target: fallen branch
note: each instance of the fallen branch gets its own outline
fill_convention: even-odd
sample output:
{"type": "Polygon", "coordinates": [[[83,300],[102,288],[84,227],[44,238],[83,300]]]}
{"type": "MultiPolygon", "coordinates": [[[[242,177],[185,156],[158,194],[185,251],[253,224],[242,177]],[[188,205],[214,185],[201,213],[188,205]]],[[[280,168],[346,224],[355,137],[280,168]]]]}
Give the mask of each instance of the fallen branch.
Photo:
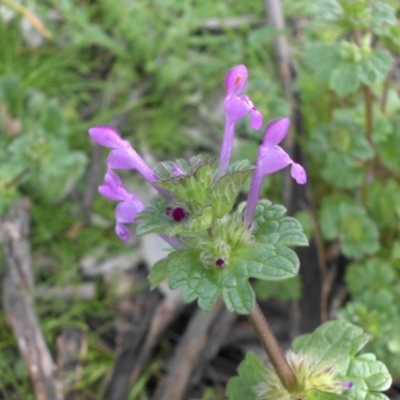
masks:
{"type": "Polygon", "coordinates": [[[7,322],[13,332],[17,342],[19,350],[27,365],[34,388],[36,400],[61,400],[61,383],[55,378],[56,368],[40,327],[30,294],[34,288],[34,281],[31,266],[31,254],[29,241],[30,205],[29,200],[21,200],[15,204],[9,215],[0,221],[0,241],[4,242],[5,271],[2,283],[2,300],[7,322]]]}

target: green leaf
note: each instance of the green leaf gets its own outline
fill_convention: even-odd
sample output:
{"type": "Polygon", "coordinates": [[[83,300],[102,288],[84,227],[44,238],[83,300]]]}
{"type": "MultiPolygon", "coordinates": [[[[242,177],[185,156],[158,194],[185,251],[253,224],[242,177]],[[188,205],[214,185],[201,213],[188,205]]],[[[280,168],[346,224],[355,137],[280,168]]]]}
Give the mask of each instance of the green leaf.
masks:
{"type": "Polygon", "coordinates": [[[386,52],[382,50],[379,50],[372,52],[370,56],[363,60],[359,65],[358,76],[361,81],[367,85],[372,85],[377,81],[382,80],[386,77],[387,73],[391,70],[393,62],[392,57],[386,52]]]}
{"type": "MultiPolygon", "coordinates": [[[[197,298],[200,308],[206,311],[210,311],[214,305],[221,291],[217,284],[218,278],[212,269],[208,269],[201,263],[200,256],[200,252],[196,250],[185,250],[183,251],[175,251],[169,254],[166,260],[169,274],[169,284],[172,290],[183,285],[182,293],[184,301],[189,302],[197,298]]],[[[220,271],[216,270],[217,274],[220,271]]]]}
{"type": "Polygon", "coordinates": [[[257,385],[265,380],[268,373],[267,369],[262,361],[252,352],[248,352],[245,358],[240,365],[238,369],[238,376],[230,379],[228,384],[226,393],[229,400],[257,400],[256,392],[254,389],[257,385]]]}
{"type": "Polygon", "coordinates": [[[280,280],[289,278],[294,276],[297,274],[300,264],[296,253],[292,250],[286,247],[276,247],[270,244],[256,243],[251,246],[247,252],[240,256],[234,257],[234,267],[237,271],[236,276],[240,275],[250,277],[267,280],[280,280]]]}
{"type": "Polygon", "coordinates": [[[212,207],[213,214],[214,218],[221,218],[225,215],[230,212],[239,194],[243,187],[243,185],[250,174],[251,170],[245,172],[239,171],[229,174],[222,176],[215,184],[213,188],[210,196],[212,207]]]}
{"type": "Polygon", "coordinates": [[[86,154],[80,151],[68,151],[67,153],[53,161],[50,169],[46,166],[42,166],[40,173],[34,175],[29,183],[33,190],[39,193],[46,201],[53,202],[57,202],[64,198],[72,189],[83,174],[88,160],[86,154]]]}
{"type": "Polygon", "coordinates": [[[341,60],[340,55],[340,46],[335,44],[336,45],[327,45],[315,45],[311,46],[305,51],[304,60],[311,69],[315,71],[315,79],[325,82],[329,81],[331,74],[335,71],[336,67],[340,64],[341,60]]]}
{"type": "Polygon", "coordinates": [[[353,296],[364,293],[366,291],[376,291],[385,287],[389,287],[395,282],[396,276],[392,267],[387,263],[382,260],[374,258],[359,264],[352,264],[346,268],[345,281],[350,292],[353,296]]]}
{"type": "Polygon", "coordinates": [[[398,201],[400,197],[400,185],[395,180],[388,178],[383,181],[376,179],[369,185],[367,195],[367,206],[369,212],[376,222],[382,229],[386,229],[393,232],[400,223],[400,205],[398,201]]]}
{"type": "Polygon", "coordinates": [[[344,395],[340,395],[332,393],[328,393],[319,391],[320,390],[311,389],[306,392],[306,400],[345,400],[348,398],[344,395]]]}
{"type": "Polygon", "coordinates": [[[330,76],[329,83],[330,88],[338,93],[338,95],[343,97],[355,92],[356,92],[360,85],[360,82],[358,74],[358,69],[356,65],[352,63],[343,63],[334,70],[330,76]]]}
{"type": "Polygon", "coordinates": [[[228,310],[237,312],[240,314],[246,314],[250,313],[253,309],[255,304],[255,294],[253,289],[247,279],[238,279],[235,286],[228,288],[224,288],[222,292],[224,300],[228,310]]]}
{"type": "MultiPolygon", "coordinates": [[[[189,168],[188,175],[179,175],[171,177],[169,180],[164,180],[156,184],[160,187],[169,190],[174,196],[177,201],[189,205],[191,209],[190,211],[195,215],[200,213],[204,207],[208,206],[210,202],[210,194],[212,185],[213,169],[214,162],[210,159],[203,161],[199,161],[193,167],[189,168]]],[[[164,167],[168,169],[168,165],[164,167]]]]}
{"type": "Polygon", "coordinates": [[[314,8],[316,16],[321,19],[328,21],[336,21],[340,19],[343,13],[343,10],[338,1],[334,0],[322,0],[314,2],[314,8]]]}
{"type": "Polygon", "coordinates": [[[142,235],[152,233],[162,233],[177,226],[182,226],[178,224],[166,215],[166,209],[169,203],[168,199],[162,196],[157,196],[152,199],[151,204],[147,207],[140,213],[135,218],[139,223],[137,224],[136,231],[137,235],[142,235]]]}
{"type": "MultiPolygon", "coordinates": [[[[386,390],[391,387],[392,380],[385,365],[381,362],[376,360],[376,355],[369,353],[367,353],[351,360],[347,371],[346,375],[353,383],[354,387],[348,393],[348,398],[354,400],[362,398],[363,399],[375,398],[375,393],[370,392],[374,392],[386,390]]],[[[382,394],[377,394],[383,399],[388,398],[382,394]]]]}
{"type": "Polygon", "coordinates": [[[372,23],[377,27],[388,24],[391,25],[395,25],[397,21],[395,12],[394,8],[387,4],[381,1],[376,1],[372,3],[372,23]]]}
{"type": "Polygon", "coordinates": [[[159,260],[152,268],[149,275],[150,289],[153,290],[161,283],[167,279],[168,279],[169,275],[168,270],[168,266],[169,262],[167,258],[166,258],[159,260]]]}
{"type": "Polygon", "coordinates": [[[260,243],[272,244],[277,247],[282,246],[308,246],[308,241],[304,233],[301,224],[296,219],[289,217],[283,217],[286,211],[286,210],[283,206],[273,205],[268,200],[262,200],[258,203],[255,215],[256,227],[254,231],[254,235],[260,243]]]}
{"type": "Polygon", "coordinates": [[[63,116],[61,107],[59,103],[56,99],[49,100],[41,118],[41,125],[49,134],[55,135],[59,137],[66,134],[67,130],[66,128],[66,124],[65,120],[63,116]]]}
{"type": "Polygon", "coordinates": [[[350,363],[350,359],[356,355],[365,345],[368,341],[368,335],[364,333],[362,329],[344,321],[333,321],[325,323],[312,333],[304,335],[296,339],[293,344],[293,348],[296,353],[302,352],[314,356],[316,361],[323,361],[327,364],[334,365],[339,375],[345,376],[350,363]]]}
{"type": "Polygon", "coordinates": [[[359,187],[363,181],[364,173],[363,165],[345,155],[336,152],[332,152],[327,155],[323,166],[321,169],[321,177],[328,182],[339,188],[350,189],[354,189],[359,187]]]}
{"type": "Polygon", "coordinates": [[[371,255],[376,253],[379,249],[379,232],[376,225],[368,216],[365,210],[361,207],[356,205],[349,199],[345,197],[330,196],[325,199],[322,205],[320,216],[321,231],[324,237],[329,240],[339,239],[342,251],[347,257],[357,258],[361,258],[365,255],[371,255]]]}
{"type": "Polygon", "coordinates": [[[348,381],[353,382],[353,387],[343,393],[344,399],[359,400],[386,399],[388,398],[379,392],[389,388],[392,380],[388,371],[384,364],[376,359],[375,355],[368,353],[357,356],[357,353],[364,347],[368,340],[368,336],[359,328],[347,322],[341,321],[331,321],[324,324],[311,334],[306,334],[295,340],[293,347],[296,353],[302,353],[308,356],[312,355],[316,360],[325,363],[322,365],[330,365],[334,366],[336,372],[343,382],[348,381]]]}

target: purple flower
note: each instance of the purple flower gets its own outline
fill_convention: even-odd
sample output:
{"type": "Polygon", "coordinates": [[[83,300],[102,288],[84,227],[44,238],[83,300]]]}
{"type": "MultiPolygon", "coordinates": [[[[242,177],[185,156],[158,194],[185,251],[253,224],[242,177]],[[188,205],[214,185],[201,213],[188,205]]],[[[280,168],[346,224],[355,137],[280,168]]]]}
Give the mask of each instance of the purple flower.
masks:
{"type": "Polygon", "coordinates": [[[247,81],[247,68],[243,65],[237,65],[228,71],[225,79],[226,95],[224,102],[226,118],[224,138],[223,141],[220,155],[219,176],[222,176],[226,171],[228,167],[232,151],[234,134],[235,123],[249,113],[250,113],[250,124],[253,129],[258,130],[262,126],[263,118],[261,114],[254,106],[248,96],[240,94],[245,88],[247,81]]]}
{"type": "Polygon", "coordinates": [[[145,162],[133,148],[129,142],[122,139],[117,131],[111,126],[102,125],[100,126],[96,126],[89,129],[89,134],[94,141],[103,146],[112,148],[113,149],[110,153],[107,160],[108,169],[135,169],[151,184],[156,187],[154,184],[158,179],[157,175],[154,172],[145,162]]]}
{"type": "Polygon", "coordinates": [[[258,158],[254,172],[247,202],[244,220],[246,225],[250,225],[253,218],[261,187],[263,180],[266,175],[274,173],[282,169],[291,164],[291,176],[300,184],[305,184],[307,180],[306,173],[303,167],[291,160],[288,154],[278,145],[288,133],[290,122],[289,118],[281,118],[270,123],[267,127],[264,135],[263,142],[259,147],[258,152],[258,158]]]}
{"type": "Polygon", "coordinates": [[[120,201],[117,205],[115,210],[116,224],[115,230],[118,237],[126,242],[131,236],[130,229],[124,225],[130,223],[134,223],[136,215],[144,209],[143,205],[137,197],[137,196],[127,190],[123,184],[119,176],[109,169],[106,173],[104,180],[105,184],[98,188],[99,192],[105,197],[111,200],[120,201]]]}
{"type": "Polygon", "coordinates": [[[346,381],[348,382],[343,382],[343,388],[346,390],[348,390],[352,388],[353,387],[353,383],[350,381],[346,381]]]}

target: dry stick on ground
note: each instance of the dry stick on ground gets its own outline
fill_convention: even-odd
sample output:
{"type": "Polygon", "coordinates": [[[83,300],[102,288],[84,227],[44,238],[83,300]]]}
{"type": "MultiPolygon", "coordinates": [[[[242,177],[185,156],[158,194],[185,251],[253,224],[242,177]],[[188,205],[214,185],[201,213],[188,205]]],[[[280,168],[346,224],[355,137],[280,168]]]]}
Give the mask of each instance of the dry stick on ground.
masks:
{"type": "Polygon", "coordinates": [[[87,350],[87,340],[86,333],[79,328],[71,327],[64,327],[60,335],[57,339],[58,359],[58,368],[63,384],[64,392],[65,390],[64,400],[76,400],[80,399],[80,392],[68,388],[72,388],[80,381],[83,364],[83,360],[87,350]]]}
{"type": "Polygon", "coordinates": [[[34,288],[34,281],[31,266],[31,253],[29,241],[30,205],[29,200],[21,200],[15,204],[9,215],[0,221],[0,241],[4,243],[5,269],[2,285],[2,302],[8,325],[11,327],[16,338],[19,350],[27,364],[34,388],[36,400],[61,400],[61,385],[55,376],[56,368],[39,325],[38,319],[35,313],[32,299],[30,295],[34,288]]]}
{"type": "Polygon", "coordinates": [[[193,379],[200,378],[208,362],[213,358],[220,348],[232,327],[236,317],[235,313],[228,313],[222,300],[220,298],[211,312],[207,313],[198,309],[192,318],[178,346],[175,350],[174,356],[168,366],[167,375],[160,383],[152,400],[179,400],[184,399],[190,385],[195,383],[193,379]]]}
{"type": "Polygon", "coordinates": [[[154,348],[158,344],[166,330],[169,326],[186,306],[183,302],[178,304],[172,303],[167,297],[161,302],[159,303],[153,316],[148,334],[142,347],[140,353],[135,362],[135,366],[130,379],[131,383],[135,382],[139,376],[142,370],[144,365],[149,359],[154,348]]]}
{"type": "MultiPolygon", "coordinates": [[[[129,390],[131,376],[139,360],[139,355],[146,339],[156,306],[160,301],[160,294],[156,291],[150,291],[147,287],[134,295],[129,305],[125,304],[125,311],[121,312],[122,315],[119,321],[119,354],[110,377],[107,382],[103,395],[103,400],[125,400],[129,390]]],[[[147,281],[147,271],[140,269],[134,271],[135,283],[141,286],[147,281]]]]}

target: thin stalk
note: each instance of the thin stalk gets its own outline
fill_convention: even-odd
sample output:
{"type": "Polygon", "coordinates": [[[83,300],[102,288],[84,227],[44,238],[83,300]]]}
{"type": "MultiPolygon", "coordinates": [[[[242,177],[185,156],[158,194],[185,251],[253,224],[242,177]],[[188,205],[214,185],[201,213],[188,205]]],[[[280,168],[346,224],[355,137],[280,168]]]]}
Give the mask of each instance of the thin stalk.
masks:
{"type": "MultiPolygon", "coordinates": [[[[372,141],[373,125],[373,103],[372,92],[370,87],[364,84],[363,89],[365,108],[365,136],[368,142],[371,146],[373,145],[372,141]]],[[[367,192],[368,180],[369,172],[373,166],[373,161],[366,161],[364,169],[364,177],[361,190],[361,196],[363,204],[366,204],[367,192]]]]}
{"type": "Polygon", "coordinates": [[[387,103],[388,94],[393,73],[393,68],[388,74],[386,78],[383,90],[380,107],[381,109],[381,111],[384,115],[386,113],[386,109],[387,103]]]}
{"type": "Polygon", "coordinates": [[[284,354],[272,330],[258,304],[256,304],[253,310],[248,316],[249,320],[257,334],[261,343],[282,383],[289,392],[295,392],[298,390],[299,386],[297,379],[284,354]]]}
{"type": "Polygon", "coordinates": [[[365,130],[366,138],[370,144],[372,144],[373,122],[373,105],[372,92],[370,87],[364,84],[363,89],[365,105],[365,118],[366,126],[365,130]]]}
{"type": "Polygon", "coordinates": [[[30,169],[28,168],[26,168],[16,176],[10,181],[5,184],[5,188],[8,189],[18,185],[25,177],[27,175],[30,173],[30,169]]]}
{"type": "Polygon", "coordinates": [[[34,28],[47,39],[51,39],[52,37],[51,33],[47,29],[37,16],[26,7],[20,4],[14,0],[0,0],[0,4],[1,2],[10,8],[20,13],[31,22],[34,28]]]}

